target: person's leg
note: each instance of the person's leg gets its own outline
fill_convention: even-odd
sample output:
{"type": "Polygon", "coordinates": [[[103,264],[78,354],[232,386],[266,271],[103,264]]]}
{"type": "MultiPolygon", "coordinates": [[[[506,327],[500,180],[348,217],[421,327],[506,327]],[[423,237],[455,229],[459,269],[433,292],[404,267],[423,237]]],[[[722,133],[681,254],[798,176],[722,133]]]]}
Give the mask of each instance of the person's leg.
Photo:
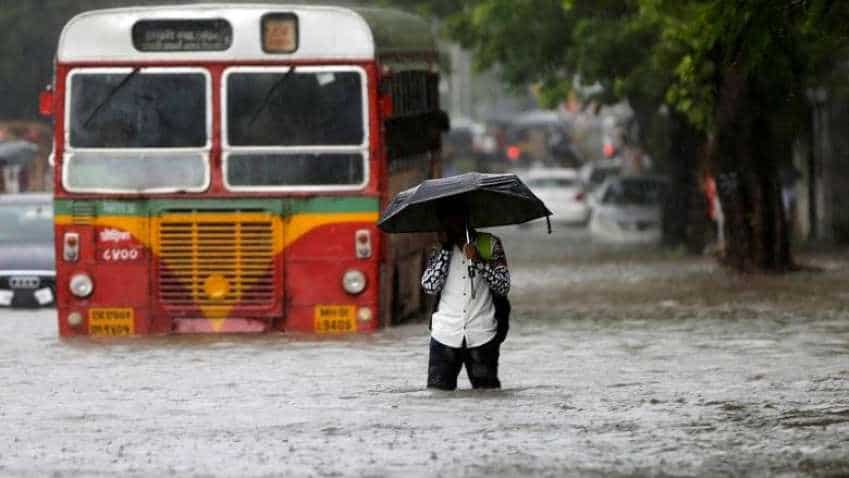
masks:
{"type": "Polygon", "coordinates": [[[427,387],[445,390],[452,390],[456,389],[458,376],[463,363],[461,352],[463,350],[445,346],[431,337],[430,346],[427,387]]]}
{"type": "Polygon", "coordinates": [[[500,351],[500,344],[494,339],[487,343],[479,347],[469,348],[464,358],[467,373],[473,388],[500,388],[501,386],[498,376],[498,363],[500,351]]]}

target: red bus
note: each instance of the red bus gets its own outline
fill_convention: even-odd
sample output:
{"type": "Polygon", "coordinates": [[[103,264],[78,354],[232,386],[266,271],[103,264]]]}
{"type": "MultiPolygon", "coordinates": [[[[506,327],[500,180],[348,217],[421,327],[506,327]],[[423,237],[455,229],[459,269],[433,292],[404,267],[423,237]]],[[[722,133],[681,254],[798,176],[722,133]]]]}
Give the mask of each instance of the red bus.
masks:
{"type": "Polygon", "coordinates": [[[54,135],[56,266],[58,325],[61,336],[292,331],[327,333],[370,331],[421,310],[424,301],[418,283],[428,236],[384,236],[375,226],[380,210],[396,192],[440,173],[440,132],[447,127],[447,118],[438,105],[438,54],[429,24],[414,15],[386,9],[351,9],[332,6],[217,5],[123,8],[87,12],[71,19],[62,31],[57,50],[54,84],[41,98],[42,111],[55,117],[54,135]]]}

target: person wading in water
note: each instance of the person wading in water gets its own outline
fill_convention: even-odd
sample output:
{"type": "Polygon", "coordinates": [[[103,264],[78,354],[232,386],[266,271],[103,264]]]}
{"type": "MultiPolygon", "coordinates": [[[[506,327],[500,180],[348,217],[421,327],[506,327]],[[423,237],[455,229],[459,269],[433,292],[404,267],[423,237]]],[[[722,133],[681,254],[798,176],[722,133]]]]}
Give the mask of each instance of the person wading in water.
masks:
{"type": "Polygon", "coordinates": [[[424,290],[427,294],[436,295],[436,307],[431,318],[431,336],[427,387],[445,390],[456,390],[458,374],[464,365],[473,388],[501,388],[498,376],[498,363],[501,344],[505,339],[509,326],[510,303],[507,298],[510,287],[510,275],[501,241],[494,235],[475,231],[466,225],[466,214],[462,203],[444,201],[439,204],[438,211],[443,230],[440,234],[440,246],[435,248],[429,259],[421,281],[424,290]]]}

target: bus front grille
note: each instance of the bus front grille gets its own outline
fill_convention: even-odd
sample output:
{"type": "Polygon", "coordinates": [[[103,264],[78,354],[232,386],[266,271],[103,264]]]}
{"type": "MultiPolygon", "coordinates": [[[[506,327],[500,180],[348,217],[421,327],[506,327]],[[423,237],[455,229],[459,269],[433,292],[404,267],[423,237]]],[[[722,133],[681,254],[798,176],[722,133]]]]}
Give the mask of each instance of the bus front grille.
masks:
{"type": "Polygon", "coordinates": [[[159,249],[158,290],[160,302],[167,306],[199,306],[207,308],[221,307],[225,311],[235,305],[246,306],[268,306],[274,303],[275,297],[274,285],[276,272],[273,266],[274,245],[280,236],[279,226],[273,215],[262,212],[225,212],[181,211],[167,213],[160,217],[157,236],[159,249]]]}

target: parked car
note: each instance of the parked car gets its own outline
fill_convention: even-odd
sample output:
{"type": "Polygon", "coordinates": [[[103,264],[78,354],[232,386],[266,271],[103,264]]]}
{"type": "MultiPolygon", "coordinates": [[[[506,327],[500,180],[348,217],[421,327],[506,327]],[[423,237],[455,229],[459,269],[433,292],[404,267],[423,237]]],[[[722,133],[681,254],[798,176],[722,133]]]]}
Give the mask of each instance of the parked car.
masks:
{"type": "Polygon", "coordinates": [[[52,197],[48,194],[16,194],[12,195],[0,195],[0,306],[9,307],[34,307],[55,305],[55,270],[53,236],[53,216],[52,197]]]}
{"type": "Polygon", "coordinates": [[[545,203],[552,212],[551,220],[555,222],[585,225],[589,217],[590,210],[586,196],[576,170],[569,168],[537,168],[529,171],[523,175],[523,179],[528,187],[545,203]]]}
{"type": "Polygon", "coordinates": [[[659,242],[662,236],[662,201],[668,184],[664,178],[656,176],[626,176],[607,179],[592,196],[591,201],[593,207],[589,227],[591,236],[596,240],[609,243],[628,244],[644,243],[649,244],[659,242]]]}

